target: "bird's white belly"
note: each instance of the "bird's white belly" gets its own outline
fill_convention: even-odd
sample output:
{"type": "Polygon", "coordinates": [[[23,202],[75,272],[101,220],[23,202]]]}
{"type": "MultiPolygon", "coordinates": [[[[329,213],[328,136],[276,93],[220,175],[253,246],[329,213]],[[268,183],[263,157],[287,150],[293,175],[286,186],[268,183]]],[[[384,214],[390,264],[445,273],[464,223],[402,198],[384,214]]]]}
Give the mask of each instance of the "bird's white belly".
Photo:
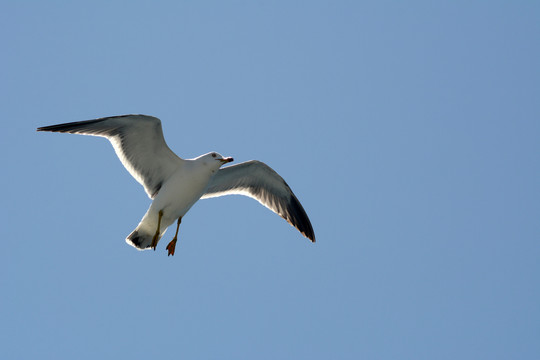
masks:
{"type": "Polygon", "coordinates": [[[212,174],[208,171],[183,171],[179,170],[168,179],[162,186],[147,212],[139,225],[145,228],[148,232],[156,231],[159,217],[159,212],[163,211],[160,227],[161,235],[165,232],[167,228],[180,217],[184,216],[187,212],[200,198],[204,192],[211,178],[212,174]]]}

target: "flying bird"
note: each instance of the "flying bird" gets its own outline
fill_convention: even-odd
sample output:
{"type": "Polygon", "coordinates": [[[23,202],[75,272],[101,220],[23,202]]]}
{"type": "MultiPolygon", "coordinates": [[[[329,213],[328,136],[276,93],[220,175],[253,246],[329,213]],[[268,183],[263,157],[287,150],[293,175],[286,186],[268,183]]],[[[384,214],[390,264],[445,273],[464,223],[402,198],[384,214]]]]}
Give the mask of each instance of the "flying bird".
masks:
{"type": "Polygon", "coordinates": [[[161,122],[158,118],[145,115],[122,115],[41,127],[37,131],[59,132],[104,137],[110,141],[117,155],[126,169],[144,188],[147,194],[153,201],[137,227],[126,237],[126,242],[139,250],[154,249],[169,226],[177,221],[176,233],[166,248],[168,255],[174,255],[180,223],[187,212],[198,200],[234,194],[244,195],[252,198],[283,218],[302,233],[308,239],[315,243],[315,235],[309,219],[304,209],[290,188],[280,175],[263,162],[253,160],[221,168],[225,164],[233,161],[232,157],[224,157],[216,152],[211,152],[192,159],[183,159],[176,155],[167,145],[164,139],[161,122]]]}

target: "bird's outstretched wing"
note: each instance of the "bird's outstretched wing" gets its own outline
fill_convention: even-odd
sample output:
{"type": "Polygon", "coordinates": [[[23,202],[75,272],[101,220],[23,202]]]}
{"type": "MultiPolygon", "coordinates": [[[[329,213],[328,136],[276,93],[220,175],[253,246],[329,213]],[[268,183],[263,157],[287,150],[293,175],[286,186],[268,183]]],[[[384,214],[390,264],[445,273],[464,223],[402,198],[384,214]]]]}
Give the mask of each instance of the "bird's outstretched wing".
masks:
{"type": "Polygon", "coordinates": [[[182,165],[183,160],[171,151],[164,139],[160,120],[155,117],[143,115],[122,115],[91,120],[67,123],[42,127],[38,128],[37,131],[46,131],[79,134],[105,137],[111,142],[117,155],[125,167],[130,173],[144,188],[149,197],[153,199],[159,191],[162,185],[177,168],[182,165]]]}
{"type": "Polygon", "coordinates": [[[315,237],[313,229],[309,219],[304,209],[290,188],[280,175],[268,166],[260,161],[253,160],[220,169],[210,182],[208,187],[202,198],[209,198],[235,194],[244,195],[252,198],[256,200],[266,207],[279,215],[292,225],[298,229],[302,234],[313,242],[315,242],[315,237]]]}

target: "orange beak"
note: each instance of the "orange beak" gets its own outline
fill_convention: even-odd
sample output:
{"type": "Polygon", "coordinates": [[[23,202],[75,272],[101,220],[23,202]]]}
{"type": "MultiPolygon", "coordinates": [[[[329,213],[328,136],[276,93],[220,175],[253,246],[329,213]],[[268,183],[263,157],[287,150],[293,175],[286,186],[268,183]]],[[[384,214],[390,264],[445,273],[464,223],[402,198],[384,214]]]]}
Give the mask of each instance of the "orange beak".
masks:
{"type": "Polygon", "coordinates": [[[227,158],[220,159],[220,161],[224,163],[224,164],[227,163],[234,161],[235,160],[231,157],[227,157],[227,158]]]}

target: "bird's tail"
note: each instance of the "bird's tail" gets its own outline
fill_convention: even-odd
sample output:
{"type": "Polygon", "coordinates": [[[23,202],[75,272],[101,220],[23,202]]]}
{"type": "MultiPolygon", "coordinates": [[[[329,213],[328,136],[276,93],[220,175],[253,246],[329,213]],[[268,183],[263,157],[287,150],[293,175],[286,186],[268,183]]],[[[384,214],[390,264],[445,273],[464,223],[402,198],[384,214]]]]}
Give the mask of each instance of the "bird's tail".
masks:
{"type": "MultiPolygon", "coordinates": [[[[138,228],[137,228],[127,236],[126,241],[128,244],[140,250],[150,249],[151,247],[152,241],[155,234],[146,233],[138,228]]],[[[163,234],[159,234],[158,241],[160,239],[163,234]]]]}
{"type": "Polygon", "coordinates": [[[150,208],[141,220],[137,227],[127,236],[126,241],[128,244],[140,250],[150,249],[157,229],[162,225],[156,242],[157,243],[165,233],[169,224],[167,219],[159,219],[158,213],[151,211],[152,207],[150,208]]]}

